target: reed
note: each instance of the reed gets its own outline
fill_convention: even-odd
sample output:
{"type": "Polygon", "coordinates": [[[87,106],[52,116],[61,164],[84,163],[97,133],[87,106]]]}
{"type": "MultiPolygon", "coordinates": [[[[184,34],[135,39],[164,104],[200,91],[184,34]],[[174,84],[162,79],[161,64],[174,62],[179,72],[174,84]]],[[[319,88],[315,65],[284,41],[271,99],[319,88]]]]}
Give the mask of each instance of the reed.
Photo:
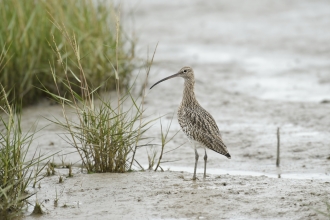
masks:
{"type": "MultiPolygon", "coordinates": [[[[53,37],[58,44],[59,50],[63,51],[70,46],[63,35],[52,21],[56,20],[61,24],[65,25],[68,29],[76,34],[80,50],[84,52],[80,57],[83,61],[86,81],[91,85],[96,85],[109,90],[117,88],[114,76],[115,72],[108,60],[118,58],[118,62],[114,63],[121,80],[121,86],[126,85],[133,66],[131,61],[134,55],[134,44],[124,34],[116,35],[116,23],[114,7],[109,1],[101,0],[90,0],[72,1],[60,0],[52,1],[36,0],[32,1],[12,0],[0,0],[0,17],[1,21],[0,30],[0,48],[5,48],[6,51],[3,64],[0,68],[3,72],[0,76],[0,83],[4,86],[6,91],[10,91],[8,99],[24,105],[33,103],[47,95],[35,87],[40,87],[40,82],[51,92],[57,92],[49,67],[49,61],[56,58],[49,44],[53,37]]],[[[57,72],[59,91],[63,94],[68,92],[67,87],[60,81],[65,80],[65,72],[57,72]]],[[[75,54],[67,49],[63,56],[66,60],[75,59],[75,54]]],[[[68,69],[78,73],[80,67],[68,63],[68,69]]],[[[60,63],[54,62],[56,68],[60,69],[60,63]]],[[[79,93],[79,88],[71,86],[75,91],[79,93]]]]}
{"type": "MultiPolygon", "coordinates": [[[[79,154],[84,167],[89,173],[100,172],[126,172],[130,166],[130,155],[135,147],[139,140],[143,139],[141,135],[144,134],[153,120],[145,121],[143,117],[142,103],[140,102],[131,95],[131,86],[122,96],[119,89],[120,79],[119,70],[112,63],[110,57],[108,63],[113,66],[117,88],[117,99],[115,103],[111,103],[100,95],[100,86],[94,87],[89,83],[87,79],[83,61],[81,58],[81,50],[76,35],[70,35],[66,26],[54,21],[55,26],[59,29],[70,46],[67,51],[61,51],[60,44],[59,45],[53,37],[52,46],[53,51],[60,63],[61,71],[57,70],[54,63],[51,66],[51,74],[57,93],[53,93],[44,86],[42,90],[50,96],[62,106],[63,119],[49,119],[54,123],[63,128],[67,132],[66,140],[79,154]],[[59,87],[60,81],[67,89],[68,93],[63,95],[59,87]],[[68,59],[65,55],[73,52],[75,59],[68,59]],[[131,104],[126,110],[124,107],[129,100],[131,104]],[[77,66],[78,70],[71,69],[70,66],[77,66]],[[80,93],[76,92],[75,88],[79,88],[80,93]],[[60,77],[64,74],[64,78],[60,77]]],[[[117,25],[117,37],[120,30],[117,25]]],[[[119,62],[118,57],[113,62],[119,62]]]]}

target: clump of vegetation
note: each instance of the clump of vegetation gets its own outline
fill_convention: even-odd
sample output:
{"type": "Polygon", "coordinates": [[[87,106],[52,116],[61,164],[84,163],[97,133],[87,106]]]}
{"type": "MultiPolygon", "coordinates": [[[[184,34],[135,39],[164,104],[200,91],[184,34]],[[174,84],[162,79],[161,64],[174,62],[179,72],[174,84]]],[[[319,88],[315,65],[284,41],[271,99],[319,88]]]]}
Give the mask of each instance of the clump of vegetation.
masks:
{"type": "MultiPolygon", "coordinates": [[[[58,49],[63,52],[63,58],[67,60],[75,60],[75,55],[72,50],[64,50],[70,46],[61,32],[52,21],[58,21],[76,34],[79,50],[84,52],[80,58],[85,72],[84,76],[89,85],[96,85],[106,89],[115,89],[114,70],[108,60],[112,60],[117,56],[118,62],[113,64],[118,70],[118,74],[121,78],[120,84],[126,84],[132,68],[131,61],[134,55],[134,43],[120,35],[116,35],[116,23],[114,7],[110,2],[102,0],[93,0],[70,1],[62,0],[52,1],[36,0],[32,1],[10,0],[0,0],[0,18],[1,22],[0,29],[0,48],[6,48],[7,52],[4,58],[6,65],[0,66],[3,70],[0,76],[0,83],[4,86],[6,91],[11,91],[7,99],[13,100],[17,103],[30,104],[38,100],[46,94],[35,88],[40,86],[40,82],[50,91],[54,93],[58,88],[62,95],[68,91],[66,85],[61,82],[68,76],[72,81],[74,76],[62,72],[57,72],[57,89],[54,85],[48,62],[54,58],[54,54],[49,44],[52,38],[58,43],[58,49]]],[[[80,71],[80,67],[68,62],[66,70],[76,73],[80,71]]],[[[75,92],[80,93],[79,87],[71,85],[75,92]]],[[[60,68],[61,63],[54,62],[54,68],[60,68]]]]}
{"type": "Polygon", "coordinates": [[[33,210],[32,214],[36,215],[40,215],[43,214],[43,209],[42,211],[41,204],[38,202],[36,202],[33,210]]]}
{"type": "MultiPolygon", "coordinates": [[[[27,192],[27,188],[32,182],[34,187],[43,178],[40,172],[44,169],[45,165],[40,165],[41,162],[48,158],[41,155],[36,156],[36,154],[29,160],[26,159],[27,153],[30,147],[36,132],[35,130],[30,130],[25,133],[22,132],[21,125],[21,115],[17,112],[15,107],[8,102],[8,94],[0,83],[0,102],[5,104],[0,109],[0,216],[6,219],[14,218],[22,214],[22,209],[27,203],[27,199],[33,195],[27,192]],[[36,166],[36,170],[32,169],[36,166]]],[[[6,51],[4,48],[0,55],[0,67],[3,66],[6,51]]],[[[2,73],[3,68],[0,68],[0,73],[2,73]]]]}
{"type": "Polygon", "coordinates": [[[60,174],[59,179],[59,183],[63,183],[63,178],[60,174]]]}
{"type": "Polygon", "coordinates": [[[46,176],[56,175],[55,174],[55,165],[56,164],[52,163],[49,162],[46,169],[46,176]]]}
{"type": "Polygon", "coordinates": [[[58,202],[60,198],[61,197],[62,197],[64,191],[64,187],[62,188],[59,194],[58,193],[57,189],[55,186],[55,191],[56,195],[54,201],[54,206],[57,207],[58,206],[58,202]]]}
{"type": "Polygon", "coordinates": [[[0,83],[0,96],[3,103],[5,103],[4,107],[0,108],[0,153],[0,216],[9,219],[21,214],[22,208],[26,205],[27,199],[33,195],[26,192],[27,188],[32,181],[34,185],[42,179],[40,173],[44,166],[39,166],[40,162],[47,158],[40,156],[34,156],[31,160],[26,160],[26,156],[34,137],[35,131],[31,130],[23,135],[21,125],[21,119],[20,115],[15,113],[15,108],[8,103],[7,94],[0,83]],[[33,175],[33,167],[37,165],[38,168],[33,175]]]}
{"type": "MultiPolygon", "coordinates": [[[[64,121],[60,119],[51,120],[68,132],[66,140],[76,149],[80,156],[84,167],[89,173],[100,172],[126,172],[130,167],[129,154],[133,151],[141,136],[147,129],[151,121],[145,122],[143,118],[143,101],[139,105],[136,99],[130,94],[130,87],[125,94],[121,95],[120,86],[120,76],[119,72],[120,54],[116,53],[116,59],[112,59],[108,58],[108,65],[111,65],[115,75],[117,94],[117,99],[115,103],[112,103],[101,96],[99,87],[93,87],[88,81],[81,57],[81,51],[76,35],[70,35],[65,26],[54,21],[55,26],[60,30],[70,47],[65,50],[57,43],[55,37],[52,42],[52,48],[60,63],[61,67],[60,73],[53,64],[51,67],[51,71],[57,93],[54,93],[45,86],[43,90],[62,106],[64,121]],[[68,92],[65,96],[61,93],[60,86],[60,82],[67,88],[68,92]],[[66,58],[67,53],[74,53],[75,60],[66,58]],[[132,104],[125,110],[124,105],[128,100],[132,104]],[[71,69],[70,66],[76,66],[78,70],[71,69]],[[75,87],[79,88],[80,93],[76,92],[75,87]],[[77,118],[68,115],[73,113],[77,118]]],[[[116,45],[119,46],[119,22],[117,22],[116,35],[117,40],[116,45]]],[[[117,53],[121,49],[116,46],[117,53]]]]}

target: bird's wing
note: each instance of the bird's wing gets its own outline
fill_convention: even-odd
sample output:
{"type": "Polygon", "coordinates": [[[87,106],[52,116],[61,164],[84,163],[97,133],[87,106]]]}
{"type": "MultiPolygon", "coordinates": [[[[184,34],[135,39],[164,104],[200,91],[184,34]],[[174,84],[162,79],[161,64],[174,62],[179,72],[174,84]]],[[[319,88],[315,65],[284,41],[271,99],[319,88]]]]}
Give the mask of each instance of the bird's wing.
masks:
{"type": "Polygon", "coordinates": [[[193,128],[190,132],[191,135],[194,136],[194,140],[200,143],[206,147],[216,152],[225,156],[230,159],[231,157],[227,149],[227,148],[220,137],[218,136],[214,136],[208,133],[205,133],[197,128],[193,128]]]}
{"type": "Polygon", "coordinates": [[[185,108],[180,111],[181,117],[179,117],[179,122],[184,131],[188,137],[202,144],[206,147],[216,152],[226,156],[227,158],[231,158],[226,146],[223,142],[221,137],[220,132],[216,123],[212,116],[204,109],[199,106],[194,108],[185,108]]]}
{"type": "Polygon", "coordinates": [[[188,124],[192,127],[198,128],[202,133],[209,134],[212,136],[219,136],[221,140],[221,136],[220,131],[214,119],[211,114],[208,113],[205,109],[200,106],[198,106],[193,109],[189,108],[184,108],[185,114],[184,118],[186,119],[188,124]]]}

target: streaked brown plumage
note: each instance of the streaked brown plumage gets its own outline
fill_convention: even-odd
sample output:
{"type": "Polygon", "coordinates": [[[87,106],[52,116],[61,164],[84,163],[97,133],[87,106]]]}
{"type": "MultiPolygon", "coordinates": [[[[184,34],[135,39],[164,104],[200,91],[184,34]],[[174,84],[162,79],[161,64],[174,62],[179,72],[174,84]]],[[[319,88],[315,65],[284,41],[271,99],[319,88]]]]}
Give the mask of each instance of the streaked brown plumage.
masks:
{"type": "MultiPolygon", "coordinates": [[[[199,145],[210,149],[216,152],[225,156],[230,159],[231,157],[225,145],[222,140],[220,132],[216,123],[212,116],[200,105],[196,99],[194,92],[194,82],[195,84],[193,69],[189,67],[183,67],[178,73],[163,79],[154,84],[150,89],[159,83],[174,77],[181,77],[185,79],[184,83],[183,98],[178,110],[178,120],[181,127],[183,131],[191,141],[194,145],[195,149],[195,166],[193,179],[196,179],[196,173],[197,163],[199,156],[196,149],[199,145]]],[[[204,179],[206,176],[206,169],[207,155],[205,149],[204,164],[204,179]]]]}

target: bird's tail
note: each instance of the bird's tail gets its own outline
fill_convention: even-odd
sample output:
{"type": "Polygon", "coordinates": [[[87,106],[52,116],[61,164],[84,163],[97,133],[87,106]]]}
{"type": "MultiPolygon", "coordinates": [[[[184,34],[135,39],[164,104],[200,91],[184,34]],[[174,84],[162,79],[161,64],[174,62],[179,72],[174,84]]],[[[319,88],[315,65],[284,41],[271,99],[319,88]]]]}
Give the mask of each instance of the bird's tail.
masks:
{"type": "Polygon", "coordinates": [[[211,147],[209,148],[212,150],[227,157],[229,159],[231,159],[231,156],[228,151],[226,146],[223,142],[221,138],[217,138],[217,142],[216,140],[217,143],[211,147]]]}
{"type": "Polygon", "coordinates": [[[231,156],[228,152],[225,156],[229,159],[231,159],[231,156]]]}

